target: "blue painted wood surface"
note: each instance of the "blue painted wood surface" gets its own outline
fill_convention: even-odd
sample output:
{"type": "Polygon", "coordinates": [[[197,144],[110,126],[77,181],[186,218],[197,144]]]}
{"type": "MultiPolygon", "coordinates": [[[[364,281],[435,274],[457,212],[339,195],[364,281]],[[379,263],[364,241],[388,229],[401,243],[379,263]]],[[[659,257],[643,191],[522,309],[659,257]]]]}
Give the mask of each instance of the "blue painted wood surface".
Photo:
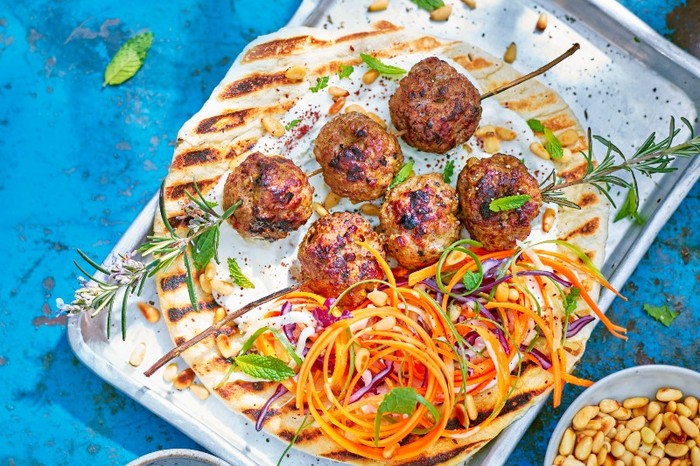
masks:
{"type": "MultiPolygon", "coordinates": [[[[76,284],[75,248],[87,249],[94,258],[102,260],[155,191],[170,162],[177,130],[202,104],[243,46],[258,35],[283,27],[293,13],[299,0],[261,0],[254,2],[220,2],[216,9],[207,2],[72,1],[60,2],[44,0],[22,3],[2,0],[0,6],[0,182],[5,227],[0,244],[0,255],[6,271],[0,285],[0,436],[0,465],[122,464],[151,451],[166,448],[199,448],[194,442],[98,378],[75,358],[67,344],[64,318],[55,318],[55,298],[69,298],[76,284]],[[102,73],[107,62],[126,38],[146,29],[155,33],[154,45],[141,72],[121,87],[101,89],[102,73]]],[[[630,340],[625,343],[610,337],[602,327],[596,331],[577,374],[594,380],[623,367],[652,362],[683,365],[697,369],[700,365],[698,345],[700,322],[700,236],[697,213],[700,209],[700,188],[696,186],[654,242],[624,290],[630,302],[615,301],[609,316],[630,329],[630,340]],[[682,313],[668,329],[643,313],[643,303],[668,303],[682,313]]],[[[580,390],[568,387],[561,408],[546,407],[508,463],[514,465],[538,465],[556,419],[580,390]]],[[[682,1],[624,1],[655,28],[665,34],[664,14],[682,1]]]]}

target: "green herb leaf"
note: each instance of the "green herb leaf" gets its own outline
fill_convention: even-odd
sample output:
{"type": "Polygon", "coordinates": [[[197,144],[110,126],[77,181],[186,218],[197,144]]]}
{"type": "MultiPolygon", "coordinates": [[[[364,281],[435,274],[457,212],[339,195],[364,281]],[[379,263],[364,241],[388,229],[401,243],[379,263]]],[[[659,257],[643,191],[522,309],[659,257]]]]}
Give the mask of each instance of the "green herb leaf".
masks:
{"type": "Polygon", "coordinates": [[[396,387],[386,394],[378,408],[375,420],[375,445],[378,445],[380,425],[383,414],[388,413],[412,415],[416,409],[416,404],[419,403],[426,407],[434,418],[435,422],[439,421],[440,416],[434,405],[418,394],[414,388],[410,387],[396,387]]]}
{"type": "Polygon", "coordinates": [[[534,132],[543,133],[545,132],[545,129],[543,125],[539,120],[535,119],[530,119],[526,121],[528,125],[534,132]]]}
{"type": "Polygon", "coordinates": [[[194,239],[192,245],[192,251],[193,261],[195,269],[199,271],[203,270],[215,255],[218,242],[219,231],[218,227],[213,227],[206,230],[194,239]]]}
{"type": "Polygon", "coordinates": [[[563,156],[563,148],[561,143],[551,130],[547,128],[544,129],[545,143],[545,148],[547,152],[548,152],[552,159],[557,160],[561,159],[563,156]]]}
{"type": "Polygon", "coordinates": [[[350,65],[341,65],[339,72],[337,73],[340,79],[349,78],[353,72],[354,71],[354,67],[350,65]]]}
{"type": "Polygon", "coordinates": [[[281,360],[275,357],[256,354],[245,354],[235,358],[235,363],[239,370],[253,377],[270,381],[283,381],[295,375],[295,372],[281,360]]]}
{"type": "Polygon", "coordinates": [[[455,165],[453,160],[449,160],[446,164],[443,173],[443,179],[446,183],[450,183],[454,172],[454,167],[455,165]]]}
{"type": "Polygon", "coordinates": [[[494,212],[497,212],[513,210],[521,207],[525,204],[531,199],[531,195],[514,195],[495,199],[491,201],[489,205],[489,209],[494,212]]]}
{"type": "Polygon", "coordinates": [[[638,214],[638,210],[637,199],[635,193],[633,189],[629,189],[627,195],[626,199],[624,203],[621,207],[616,216],[613,222],[617,222],[625,218],[629,217],[637,223],[641,225],[645,223],[645,219],[638,214]]]}
{"type": "Polygon", "coordinates": [[[300,123],[300,120],[298,119],[294,119],[285,125],[285,130],[290,130],[295,127],[300,123]]]}
{"type": "Polygon", "coordinates": [[[576,309],[577,305],[577,301],[580,296],[580,289],[576,287],[572,287],[568,294],[564,295],[563,304],[565,315],[568,316],[572,314],[576,309]]]}
{"type": "Polygon", "coordinates": [[[310,88],[311,92],[315,93],[322,89],[326,88],[328,85],[329,77],[327,76],[323,76],[316,79],[316,85],[310,88]]]}
{"type": "Polygon", "coordinates": [[[414,161],[409,159],[409,162],[405,163],[398,172],[393,179],[390,185],[389,184],[389,189],[392,189],[398,185],[406,181],[410,175],[413,169],[414,161]]]}
{"type": "Polygon", "coordinates": [[[407,72],[402,68],[390,65],[385,64],[372,56],[367,54],[361,53],[360,55],[362,59],[370,68],[375,70],[384,75],[401,75],[407,72]]]}
{"type": "Polygon", "coordinates": [[[680,313],[669,308],[666,304],[662,306],[656,306],[645,304],[643,306],[644,311],[649,315],[666,326],[669,327],[679,314],[680,313]]]}
{"type": "Polygon", "coordinates": [[[227,261],[228,262],[229,274],[234,283],[242,288],[256,288],[253,282],[245,276],[237,262],[234,258],[228,258],[227,261]]]}
{"type": "Polygon", "coordinates": [[[463,277],[462,281],[466,288],[465,293],[469,294],[473,292],[481,285],[483,278],[483,274],[471,271],[466,271],[463,277]]]}
{"type": "Polygon", "coordinates": [[[142,65],[152,44],[153,35],[150,31],[131,38],[119,49],[110,62],[105,70],[103,83],[103,87],[110,85],[119,85],[126,81],[135,75],[142,65]]]}
{"type": "Polygon", "coordinates": [[[431,12],[436,9],[444,6],[443,0],[410,0],[414,3],[420,8],[431,12]]]}

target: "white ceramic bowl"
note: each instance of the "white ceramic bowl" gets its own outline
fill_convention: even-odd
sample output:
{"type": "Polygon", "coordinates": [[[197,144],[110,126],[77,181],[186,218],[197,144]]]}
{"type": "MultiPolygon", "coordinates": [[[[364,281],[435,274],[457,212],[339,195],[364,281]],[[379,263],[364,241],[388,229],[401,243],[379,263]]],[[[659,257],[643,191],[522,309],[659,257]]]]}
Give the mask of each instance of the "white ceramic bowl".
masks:
{"type": "Polygon", "coordinates": [[[646,365],[625,369],[614,373],[598,381],[579,395],[564,413],[558,423],[549,442],[544,462],[544,466],[552,466],[554,460],[557,455],[560,442],[564,432],[571,424],[573,416],[583,407],[587,405],[596,405],[602,400],[607,398],[614,399],[620,402],[627,398],[637,396],[644,396],[654,400],[656,392],[659,388],[666,387],[678,388],[686,395],[693,395],[700,398],[700,373],[694,370],[668,365],[646,365]]]}
{"type": "Polygon", "coordinates": [[[230,464],[219,458],[207,453],[201,451],[189,449],[166,449],[147,454],[130,462],[125,466],[231,466],[230,464]]]}

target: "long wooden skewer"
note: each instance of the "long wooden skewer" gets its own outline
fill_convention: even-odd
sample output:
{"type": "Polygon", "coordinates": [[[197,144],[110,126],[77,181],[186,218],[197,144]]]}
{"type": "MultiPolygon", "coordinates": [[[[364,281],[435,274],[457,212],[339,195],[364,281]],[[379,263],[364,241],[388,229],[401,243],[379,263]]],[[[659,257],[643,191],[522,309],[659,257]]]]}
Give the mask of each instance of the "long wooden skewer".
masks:
{"type": "Polygon", "coordinates": [[[515,80],[505,84],[480,96],[482,101],[483,100],[503,92],[543,73],[547,71],[580,49],[580,45],[578,43],[574,43],[568,50],[550,62],[538,69],[515,80]]]}
{"type": "Polygon", "coordinates": [[[145,376],[149,377],[171,360],[177,357],[186,350],[211,335],[217,332],[220,328],[248,312],[264,304],[301,288],[304,284],[293,285],[277,291],[256,300],[229,314],[225,318],[209,327],[196,336],[177,346],[167,353],[143,373],[145,376]]]}

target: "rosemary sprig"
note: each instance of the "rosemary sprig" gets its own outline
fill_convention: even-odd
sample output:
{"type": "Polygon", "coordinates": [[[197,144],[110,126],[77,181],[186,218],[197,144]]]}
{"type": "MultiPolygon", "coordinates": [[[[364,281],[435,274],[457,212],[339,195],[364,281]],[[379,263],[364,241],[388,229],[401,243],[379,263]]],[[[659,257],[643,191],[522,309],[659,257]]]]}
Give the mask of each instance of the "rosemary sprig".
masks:
{"type": "Polygon", "coordinates": [[[107,338],[111,337],[111,323],[112,311],[119,296],[123,297],[121,309],[122,317],[122,338],[126,339],[126,304],[128,296],[135,294],[140,295],[146,280],[159,272],[169,269],[178,258],[183,256],[186,265],[188,293],[194,310],[199,311],[194,285],[194,274],[192,264],[197,265],[196,270],[202,270],[216,254],[220,235],[219,230],[221,224],[229,218],[242,203],[238,202],[221,214],[213,210],[216,205],[206,200],[194,180],[195,194],[187,193],[189,200],[183,216],[178,218],[188,220],[188,228],[186,236],[180,236],[170,223],[165,212],[163,186],[161,186],[159,202],[161,216],[168,233],[163,236],[150,236],[135,251],[116,255],[109,266],[105,267],[95,262],[84,251],[78,250],[79,256],[99,273],[90,273],[78,262],[74,261],[76,267],[89,279],[78,277],[81,287],[75,291],[74,300],[69,304],[58,298],[56,302],[60,313],[71,314],[90,312],[93,318],[106,308],[108,313],[107,330],[107,338]],[[137,259],[137,255],[142,258],[153,257],[148,263],[137,259]],[[186,253],[189,247],[192,261],[186,253]],[[207,241],[200,241],[206,237],[207,241]]]}
{"type": "Polygon", "coordinates": [[[589,184],[605,195],[614,207],[615,203],[609,192],[612,186],[628,189],[639,206],[639,191],[636,177],[637,173],[650,177],[655,174],[672,172],[677,169],[669,165],[678,157],[687,158],[700,155],[700,136],[695,136],[690,122],[685,118],[680,118],[690,132],[690,140],[673,146],[674,140],[681,130],[675,126],[675,119],[671,118],[668,135],[660,141],[656,142],[656,133],[652,133],[631,157],[627,158],[621,150],[609,140],[597,135],[591,137],[591,130],[588,131],[588,152],[582,152],[587,163],[586,172],[580,179],[565,181],[557,176],[554,169],[540,185],[540,191],[543,201],[553,203],[570,208],[581,209],[576,203],[565,198],[563,188],[581,184],[589,184]],[[596,165],[593,153],[593,139],[606,146],[606,154],[602,161],[596,165]],[[631,176],[631,181],[626,180],[614,173],[627,171],[631,176]],[[616,163],[616,156],[622,157],[622,163],[616,163]]]}

